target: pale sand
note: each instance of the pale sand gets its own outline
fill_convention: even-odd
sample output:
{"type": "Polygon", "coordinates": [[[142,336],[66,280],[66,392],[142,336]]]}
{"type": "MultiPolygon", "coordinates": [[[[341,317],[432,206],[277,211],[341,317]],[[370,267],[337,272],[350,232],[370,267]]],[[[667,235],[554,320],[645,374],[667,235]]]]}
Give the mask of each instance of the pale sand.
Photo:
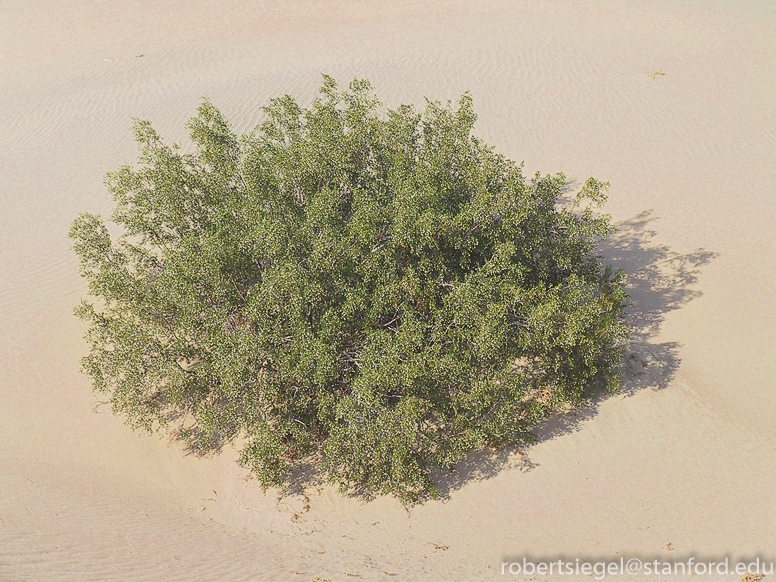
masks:
{"type": "Polygon", "coordinates": [[[776,14],[772,3],[575,1],[410,2],[201,2],[7,0],[0,4],[0,179],[2,228],[0,238],[0,580],[309,580],[316,575],[339,580],[499,580],[501,559],[513,557],[730,556],[776,555],[775,309],[776,261],[773,227],[776,210],[776,14]],[[341,497],[329,488],[309,491],[309,512],[301,495],[262,494],[234,463],[233,451],[214,459],[195,459],[159,438],[134,435],[110,414],[93,414],[89,383],[76,369],[86,347],[70,308],[84,291],[65,233],[78,210],[109,211],[102,183],[105,172],[136,158],[128,128],[131,115],[150,118],[169,139],[183,140],[183,124],[206,93],[243,132],[255,124],[265,99],[288,92],[308,104],[324,71],[345,83],[356,75],[370,78],[387,105],[472,93],[479,116],[477,133],[510,157],[525,161],[528,170],[563,171],[580,182],[590,175],[612,182],[609,210],[623,228],[604,253],[631,274],[635,335],[633,360],[623,393],[545,427],[526,458],[476,459],[442,481],[449,498],[406,511],[390,498],[367,503],[341,497]]]}

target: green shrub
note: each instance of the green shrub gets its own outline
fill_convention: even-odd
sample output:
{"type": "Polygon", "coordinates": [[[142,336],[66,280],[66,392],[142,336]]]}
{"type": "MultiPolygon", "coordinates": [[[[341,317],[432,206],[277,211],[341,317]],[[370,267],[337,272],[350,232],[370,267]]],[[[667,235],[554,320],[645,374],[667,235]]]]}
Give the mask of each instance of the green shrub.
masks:
{"type": "Polygon", "coordinates": [[[354,80],[345,92],[326,76],[318,99],[306,110],[289,97],[271,100],[256,131],[237,137],[217,109],[205,99],[189,125],[194,153],[165,145],[147,121],[135,121],[134,132],[141,151],[138,168],[123,166],[105,180],[116,207],[111,219],[124,233],[113,241],[100,216],[80,214],[70,232],[95,304],[82,302],[76,313],[87,322],[91,352],[82,362],[97,392],[108,394],[114,411],[135,428],[170,429],[193,450],[206,454],[234,441],[241,443],[241,461],[265,487],[282,485],[295,463],[313,460],[332,481],[368,494],[390,493],[407,502],[435,493],[429,470],[452,466],[471,450],[525,442],[536,422],[560,405],[577,402],[589,388],[616,389],[622,340],[623,280],[595,257],[595,244],[612,230],[608,218],[590,210],[605,199],[606,184],[590,178],[573,201],[564,201],[568,182],[562,174],[524,178],[520,167],[471,135],[475,117],[470,96],[464,95],[455,108],[430,101],[422,113],[407,104],[384,114],[367,81],[354,80]]]}

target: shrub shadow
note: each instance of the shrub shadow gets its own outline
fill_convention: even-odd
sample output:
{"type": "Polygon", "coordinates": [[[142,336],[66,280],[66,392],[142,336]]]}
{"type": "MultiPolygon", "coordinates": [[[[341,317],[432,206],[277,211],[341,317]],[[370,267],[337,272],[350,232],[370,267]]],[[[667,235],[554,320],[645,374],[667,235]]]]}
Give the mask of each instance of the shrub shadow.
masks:
{"type": "MultiPolygon", "coordinates": [[[[645,389],[664,390],[674,378],[680,364],[677,342],[655,342],[667,314],[701,295],[701,291],[694,288],[703,267],[711,262],[719,254],[702,248],[681,254],[653,241],[657,234],[652,225],[658,218],[649,210],[616,224],[617,232],[602,243],[599,250],[604,262],[625,271],[629,298],[625,313],[625,320],[631,331],[622,365],[622,386],[617,395],[631,395],[645,389]]],[[[443,499],[449,498],[451,493],[471,482],[487,480],[508,469],[531,470],[536,467],[525,452],[517,448],[496,451],[477,451],[461,461],[453,471],[435,473],[434,478],[443,499]]],[[[597,414],[600,404],[611,395],[601,392],[590,395],[579,407],[555,415],[540,423],[533,431],[535,444],[574,432],[597,414]]]]}

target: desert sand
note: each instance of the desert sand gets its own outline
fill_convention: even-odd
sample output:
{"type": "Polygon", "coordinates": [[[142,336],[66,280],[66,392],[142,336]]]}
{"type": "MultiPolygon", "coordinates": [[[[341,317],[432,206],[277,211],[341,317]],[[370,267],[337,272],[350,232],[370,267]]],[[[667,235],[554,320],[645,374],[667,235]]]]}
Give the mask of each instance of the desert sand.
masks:
{"type": "Polygon", "coordinates": [[[0,572],[1,581],[102,581],[379,580],[498,580],[502,561],[532,557],[776,557],[776,246],[773,231],[776,207],[776,4],[762,0],[646,0],[329,1],[6,0],[0,3],[0,572]],[[545,423],[536,444],[519,454],[475,455],[451,475],[439,476],[444,498],[406,511],[392,498],[365,501],[341,496],[329,486],[264,494],[235,463],[233,450],[211,459],[196,459],[160,437],[134,434],[100,405],[77,367],[87,348],[71,307],[86,293],[65,233],[78,211],[110,212],[102,181],[106,172],[136,159],[136,149],[128,130],[131,116],[151,119],[164,137],[186,144],[184,122],[207,94],[241,132],[254,127],[268,98],[288,93],[307,105],[315,95],[323,71],[344,84],[355,76],[370,78],[385,105],[453,98],[470,90],[479,116],[475,133],[530,171],[564,172],[581,184],[589,175],[612,182],[607,210],[620,228],[601,253],[629,274],[631,297],[628,317],[635,330],[621,393],[545,423]]]}

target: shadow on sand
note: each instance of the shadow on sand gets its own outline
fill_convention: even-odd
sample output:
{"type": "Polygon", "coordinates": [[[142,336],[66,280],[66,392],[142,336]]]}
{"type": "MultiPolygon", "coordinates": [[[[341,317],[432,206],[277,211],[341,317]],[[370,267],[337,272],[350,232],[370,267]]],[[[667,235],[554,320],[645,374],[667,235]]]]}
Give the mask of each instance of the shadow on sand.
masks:
{"type": "MultiPolygon", "coordinates": [[[[703,267],[711,262],[718,254],[701,248],[682,254],[673,251],[666,246],[653,243],[657,233],[651,226],[658,219],[649,211],[645,211],[616,225],[617,232],[603,243],[600,249],[604,262],[626,272],[629,304],[626,310],[626,321],[631,330],[623,364],[622,386],[617,395],[630,395],[644,389],[660,390],[666,388],[674,378],[680,363],[677,342],[655,342],[667,313],[702,295],[700,291],[694,288],[703,267]]],[[[438,472],[434,477],[443,499],[470,482],[490,479],[505,469],[529,471],[535,467],[527,454],[513,449],[494,452],[476,452],[460,462],[453,472],[438,472]]],[[[574,432],[597,414],[599,406],[610,395],[598,393],[571,411],[557,414],[541,423],[534,431],[538,443],[574,432]]]]}

